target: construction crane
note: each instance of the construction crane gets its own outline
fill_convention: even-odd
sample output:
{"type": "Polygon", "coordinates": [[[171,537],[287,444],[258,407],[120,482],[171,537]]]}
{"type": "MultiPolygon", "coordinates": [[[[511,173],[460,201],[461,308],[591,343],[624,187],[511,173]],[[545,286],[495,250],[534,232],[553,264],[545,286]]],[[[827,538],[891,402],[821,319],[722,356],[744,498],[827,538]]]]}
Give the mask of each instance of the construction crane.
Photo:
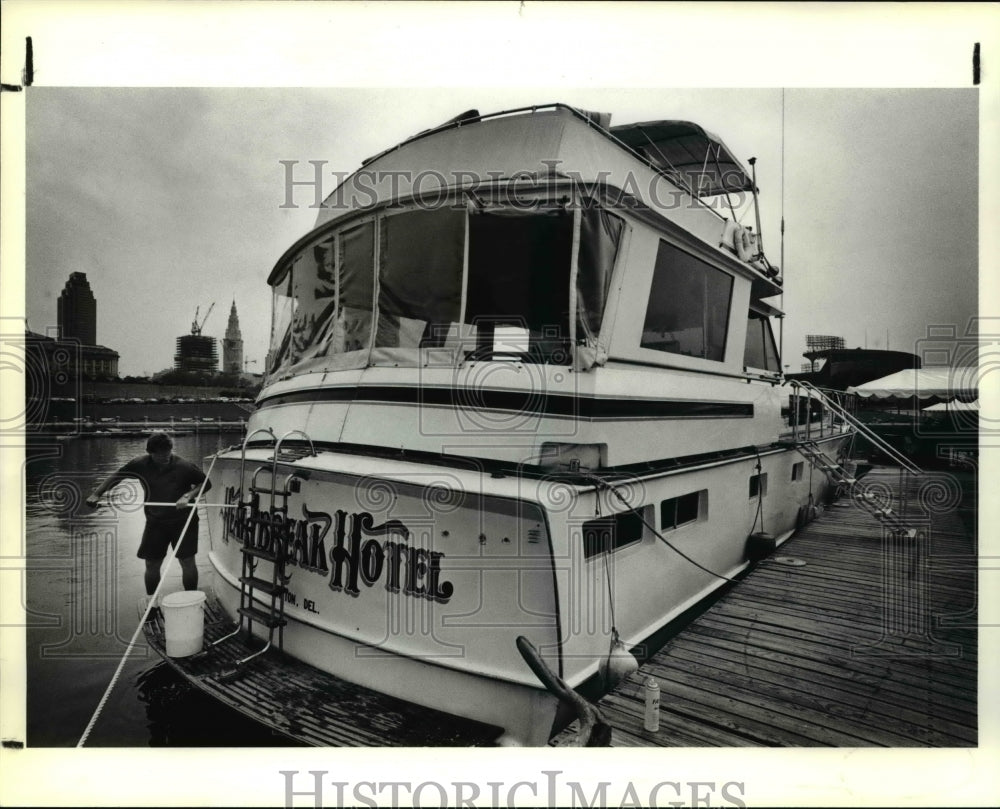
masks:
{"type": "Polygon", "coordinates": [[[196,311],[194,319],[192,323],[191,330],[191,335],[201,335],[202,329],[214,307],[214,303],[213,301],[199,324],[198,317],[200,306],[196,306],[196,311]]]}

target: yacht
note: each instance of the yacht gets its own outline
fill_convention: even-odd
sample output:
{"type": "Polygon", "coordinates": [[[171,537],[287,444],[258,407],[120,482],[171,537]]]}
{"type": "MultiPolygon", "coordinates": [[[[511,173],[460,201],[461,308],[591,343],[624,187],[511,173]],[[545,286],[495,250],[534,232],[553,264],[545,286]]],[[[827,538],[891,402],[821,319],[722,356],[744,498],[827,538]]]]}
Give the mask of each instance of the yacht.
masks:
{"type": "Polygon", "coordinates": [[[670,120],[611,126],[609,115],[552,104],[482,115],[474,109],[366,160],[325,198],[313,229],[288,248],[269,273],[274,315],[266,378],[242,444],[216,456],[210,478],[229,507],[209,510],[210,558],[220,604],[242,630],[331,675],[407,701],[498,726],[503,744],[543,745],[564,720],[557,696],[539,680],[521,650],[528,647],[568,690],[610,686],[609,659],[652,638],[673,620],[781,545],[824,499],[835,481],[814,469],[836,461],[854,430],[834,401],[784,382],[772,323],[780,317],[781,272],[763,253],[760,232],[739,223],[739,208],[757,210],[755,178],[718,137],[691,122],[670,120]]]}

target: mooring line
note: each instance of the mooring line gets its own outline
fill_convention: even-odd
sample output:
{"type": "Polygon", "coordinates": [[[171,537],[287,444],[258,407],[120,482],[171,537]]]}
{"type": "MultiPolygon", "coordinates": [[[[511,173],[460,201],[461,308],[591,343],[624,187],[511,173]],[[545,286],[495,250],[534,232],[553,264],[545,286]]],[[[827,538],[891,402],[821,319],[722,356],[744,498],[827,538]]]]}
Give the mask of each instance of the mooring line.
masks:
{"type": "Polygon", "coordinates": [[[740,581],[716,572],[701,564],[680,550],[652,525],[644,517],[640,509],[636,509],[618,490],[613,482],[601,477],[595,473],[584,473],[583,477],[597,482],[596,488],[604,488],[609,491],[631,511],[636,514],[640,521],[660,540],[668,547],[691,564],[712,576],[731,583],[740,581]]]}
{"type": "MultiPolygon", "coordinates": [[[[139,622],[111,680],[76,746],[81,748],[85,743],[91,732],[123,670],[125,664],[137,640],[139,633],[143,630],[147,616],[155,602],[160,590],[166,581],[166,576],[186,533],[192,518],[196,512],[193,507],[188,515],[175,546],[170,548],[161,571],[160,581],[154,592],[149,598],[148,602],[139,622]]],[[[208,481],[219,454],[215,454],[196,497],[201,496],[208,481]]]]}

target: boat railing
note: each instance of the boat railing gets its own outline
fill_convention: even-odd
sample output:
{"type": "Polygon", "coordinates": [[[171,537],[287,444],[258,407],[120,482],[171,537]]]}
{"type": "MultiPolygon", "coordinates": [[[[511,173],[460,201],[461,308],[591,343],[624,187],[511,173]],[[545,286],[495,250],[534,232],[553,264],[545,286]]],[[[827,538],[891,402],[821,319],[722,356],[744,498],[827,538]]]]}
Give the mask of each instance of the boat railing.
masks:
{"type": "Polygon", "coordinates": [[[825,392],[808,382],[801,380],[790,380],[789,384],[795,392],[792,413],[793,423],[792,427],[794,439],[808,441],[824,437],[824,420],[820,419],[817,436],[812,435],[811,407],[814,399],[831,412],[835,419],[839,419],[843,425],[848,425],[857,433],[863,436],[874,446],[905,470],[915,475],[922,475],[923,471],[908,458],[880,437],[838,401],[840,392],[829,391],[825,392]],[[801,392],[805,394],[807,415],[803,431],[799,424],[800,402],[801,392]]]}

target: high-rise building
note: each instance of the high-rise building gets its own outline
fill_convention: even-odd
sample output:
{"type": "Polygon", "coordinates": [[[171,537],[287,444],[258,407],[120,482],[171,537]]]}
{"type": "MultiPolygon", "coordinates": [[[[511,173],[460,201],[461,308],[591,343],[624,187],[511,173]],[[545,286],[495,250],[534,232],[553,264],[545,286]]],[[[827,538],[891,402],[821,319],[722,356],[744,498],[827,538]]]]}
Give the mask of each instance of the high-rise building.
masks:
{"type": "Polygon", "coordinates": [[[176,370],[206,373],[214,373],[218,371],[218,357],[215,338],[208,336],[192,334],[176,337],[175,368],[176,370]]]}
{"type": "Polygon", "coordinates": [[[57,301],[57,339],[29,333],[32,346],[47,357],[47,366],[51,372],[50,384],[54,391],[63,384],[60,380],[68,379],[74,384],[80,379],[114,379],[118,377],[119,354],[111,349],[97,344],[96,335],[96,323],[97,305],[85,273],[73,272],[69,277],[57,301]]]}
{"type": "Polygon", "coordinates": [[[235,302],[233,300],[223,343],[223,373],[241,373],[243,369],[243,344],[235,302]]]}
{"type": "Polygon", "coordinates": [[[82,345],[89,346],[96,345],[96,302],[85,273],[73,272],[68,279],[57,303],[57,319],[60,339],[77,339],[82,345]]]}

